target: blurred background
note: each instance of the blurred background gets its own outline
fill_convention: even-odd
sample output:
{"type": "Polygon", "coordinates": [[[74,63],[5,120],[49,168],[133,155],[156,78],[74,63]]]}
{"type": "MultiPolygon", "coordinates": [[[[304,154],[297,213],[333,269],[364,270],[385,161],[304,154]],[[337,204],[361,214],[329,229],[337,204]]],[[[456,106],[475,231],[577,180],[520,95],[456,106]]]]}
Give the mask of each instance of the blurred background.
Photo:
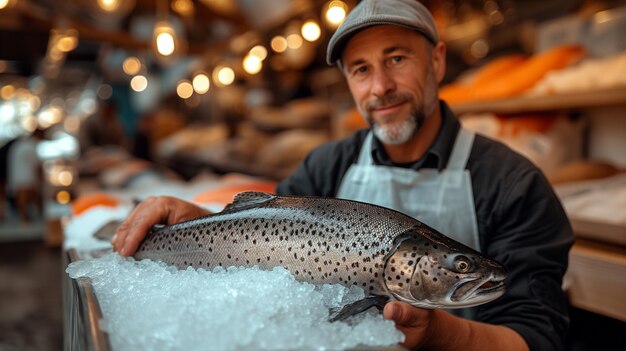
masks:
{"type": "MultiPolygon", "coordinates": [[[[312,148],[364,127],[340,71],[325,64],[325,49],[330,36],[358,1],[354,0],[0,0],[0,291],[0,350],[59,350],[63,348],[62,253],[69,247],[64,233],[66,225],[97,206],[113,208],[131,200],[153,194],[173,194],[215,209],[230,201],[235,192],[247,189],[272,191],[275,183],[289,174],[312,148]]],[[[468,128],[505,142],[541,167],[555,187],[573,223],[577,238],[564,288],[570,298],[573,325],[568,346],[571,350],[618,349],[626,328],[626,176],[626,35],[626,1],[546,0],[448,0],[423,2],[432,12],[448,49],[447,72],[440,93],[468,128]]]]}

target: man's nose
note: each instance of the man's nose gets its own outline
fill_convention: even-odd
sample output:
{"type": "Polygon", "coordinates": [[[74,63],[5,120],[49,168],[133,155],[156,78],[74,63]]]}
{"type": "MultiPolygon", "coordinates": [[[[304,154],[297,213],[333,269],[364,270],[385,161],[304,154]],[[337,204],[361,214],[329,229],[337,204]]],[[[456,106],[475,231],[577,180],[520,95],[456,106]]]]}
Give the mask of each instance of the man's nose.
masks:
{"type": "Polygon", "coordinates": [[[378,97],[382,97],[395,90],[396,84],[392,76],[388,70],[383,68],[384,69],[379,69],[374,73],[372,85],[372,94],[378,97]]]}

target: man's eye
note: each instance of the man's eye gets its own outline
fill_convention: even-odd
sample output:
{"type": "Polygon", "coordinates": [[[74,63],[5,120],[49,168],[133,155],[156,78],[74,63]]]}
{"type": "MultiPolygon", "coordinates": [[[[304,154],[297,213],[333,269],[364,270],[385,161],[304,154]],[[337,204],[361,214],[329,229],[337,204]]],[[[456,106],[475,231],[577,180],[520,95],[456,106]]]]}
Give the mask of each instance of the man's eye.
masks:
{"type": "Polygon", "coordinates": [[[405,59],[404,58],[403,56],[395,56],[391,58],[392,62],[397,63],[401,62],[405,59]]]}
{"type": "Polygon", "coordinates": [[[357,68],[355,71],[356,74],[361,74],[367,72],[367,67],[362,66],[362,67],[357,68]]]}

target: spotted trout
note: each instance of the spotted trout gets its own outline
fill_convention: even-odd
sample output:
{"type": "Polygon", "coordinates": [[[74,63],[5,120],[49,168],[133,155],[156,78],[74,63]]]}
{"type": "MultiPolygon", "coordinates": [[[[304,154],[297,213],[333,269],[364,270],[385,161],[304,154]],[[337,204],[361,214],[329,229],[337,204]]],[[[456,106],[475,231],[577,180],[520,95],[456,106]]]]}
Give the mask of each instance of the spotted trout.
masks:
{"type": "Polygon", "coordinates": [[[391,209],[356,201],[319,197],[280,196],[257,192],[244,192],[236,195],[232,204],[227,205],[222,212],[168,226],[155,226],[140,245],[134,256],[138,259],[150,259],[162,261],[180,268],[192,267],[211,269],[217,266],[257,266],[263,269],[281,266],[293,273],[298,280],[318,284],[359,285],[374,299],[349,308],[340,318],[357,313],[389,298],[407,302],[415,306],[429,308],[457,308],[474,306],[491,301],[504,293],[505,268],[499,263],[464,245],[411,217],[391,209]]]}

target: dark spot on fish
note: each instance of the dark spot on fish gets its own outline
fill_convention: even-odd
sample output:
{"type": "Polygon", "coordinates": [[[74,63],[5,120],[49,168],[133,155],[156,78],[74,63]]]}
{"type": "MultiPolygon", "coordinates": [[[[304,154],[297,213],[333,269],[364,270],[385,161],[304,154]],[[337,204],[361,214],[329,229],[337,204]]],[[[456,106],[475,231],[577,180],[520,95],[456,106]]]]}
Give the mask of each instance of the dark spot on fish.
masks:
{"type": "Polygon", "coordinates": [[[428,271],[424,270],[422,271],[425,275],[429,275],[428,271]]]}
{"type": "Polygon", "coordinates": [[[436,282],[437,282],[437,278],[435,277],[433,277],[433,281],[436,282]]]}

